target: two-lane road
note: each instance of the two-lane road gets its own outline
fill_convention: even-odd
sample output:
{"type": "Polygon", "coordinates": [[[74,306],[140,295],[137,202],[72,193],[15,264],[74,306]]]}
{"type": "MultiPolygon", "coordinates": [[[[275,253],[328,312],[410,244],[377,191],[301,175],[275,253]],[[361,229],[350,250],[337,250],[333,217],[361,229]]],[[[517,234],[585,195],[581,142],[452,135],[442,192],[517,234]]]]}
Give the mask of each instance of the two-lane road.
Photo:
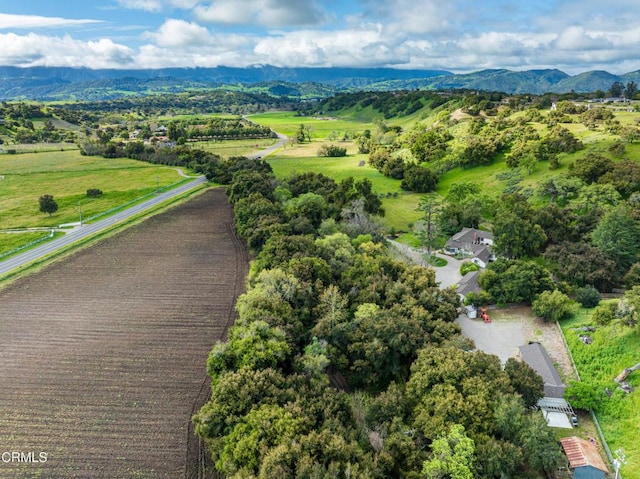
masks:
{"type": "MultiPolygon", "coordinates": [[[[114,215],[93,223],[84,225],[71,231],[64,236],[22,253],[0,263],[0,278],[10,272],[54,252],[75,242],[104,230],[123,220],[160,204],[165,201],[207,182],[206,178],[202,176],[169,191],[159,194],[148,200],[133,206],[114,215]]],[[[259,152],[247,156],[253,159],[261,158],[270,154],[284,146],[287,137],[277,133],[278,140],[275,144],[259,152]]],[[[179,171],[181,177],[185,175],[179,171]]]]}
{"type": "Polygon", "coordinates": [[[91,224],[86,224],[69,232],[64,236],[22,253],[0,263],[0,277],[10,272],[15,269],[30,263],[59,249],[67,246],[79,240],[97,233],[123,220],[125,220],[139,213],[154,207],[168,200],[207,182],[206,178],[203,176],[165,192],[158,194],[152,198],[104,219],[91,224]]]}

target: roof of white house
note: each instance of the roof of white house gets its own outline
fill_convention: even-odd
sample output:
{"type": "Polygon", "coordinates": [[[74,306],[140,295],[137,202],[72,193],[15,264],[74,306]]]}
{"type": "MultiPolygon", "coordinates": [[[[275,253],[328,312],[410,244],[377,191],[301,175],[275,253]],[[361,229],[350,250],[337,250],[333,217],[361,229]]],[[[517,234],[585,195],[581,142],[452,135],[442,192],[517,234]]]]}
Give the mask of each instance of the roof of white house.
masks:
{"type": "Polygon", "coordinates": [[[453,235],[447,242],[448,243],[450,242],[462,244],[472,244],[477,242],[483,239],[493,240],[493,233],[486,231],[480,230],[473,228],[467,228],[465,227],[459,232],[453,235]]]}

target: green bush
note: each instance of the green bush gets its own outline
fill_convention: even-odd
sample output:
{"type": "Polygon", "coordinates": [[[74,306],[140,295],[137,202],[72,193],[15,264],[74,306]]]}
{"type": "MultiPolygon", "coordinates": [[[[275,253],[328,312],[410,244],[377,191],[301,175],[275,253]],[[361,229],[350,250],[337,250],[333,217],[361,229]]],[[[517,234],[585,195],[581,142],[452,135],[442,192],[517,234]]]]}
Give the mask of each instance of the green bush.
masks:
{"type": "Polygon", "coordinates": [[[544,291],[532,302],[532,309],[535,314],[547,321],[559,321],[567,318],[571,316],[575,309],[574,304],[568,296],[557,289],[553,291],[544,291]]]}
{"type": "Polygon", "coordinates": [[[601,296],[597,289],[590,285],[584,287],[577,290],[576,295],[576,300],[582,307],[587,308],[592,308],[597,306],[600,302],[601,296]]]}
{"type": "Polygon", "coordinates": [[[323,145],[318,151],[318,156],[327,157],[342,157],[346,156],[347,150],[345,147],[340,147],[336,145],[323,145]]]}
{"type": "Polygon", "coordinates": [[[461,264],[460,269],[460,274],[463,276],[470,272],[476,271],[480,269],[480,268],[477,264],[467,261],[466,261],[461,264]]]}
{"type": "Polygon", "coordinates": [[[87,190],[86,195],[88,197],[98,197],[102,195],[103,194],[102,190],[96,188],[92,188],[87,190]]]}

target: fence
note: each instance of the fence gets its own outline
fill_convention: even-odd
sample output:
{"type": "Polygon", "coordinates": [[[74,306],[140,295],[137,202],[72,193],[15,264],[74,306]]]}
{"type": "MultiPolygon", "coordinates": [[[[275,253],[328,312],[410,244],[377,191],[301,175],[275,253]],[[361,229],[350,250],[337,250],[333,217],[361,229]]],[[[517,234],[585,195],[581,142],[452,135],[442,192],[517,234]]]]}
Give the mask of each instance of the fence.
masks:
{"type": "MultiPolygon", "coordinates": [[[[607,443],[603,432],[600,426],[595,413],[591,408],[589,412],[592,419],[596,427],[599,436],[603,446],[611,465],[614,465],[615,463],[612,453],[607,443]]],[[[579,381],[581,381],[578,370],[567,342],[561,327],[558,321],[556,321],[556,325],[558,328],[564,344],[567,351],[573,367],[575,373],[579,381]]],[[[622,474],[619,473],[617,478],[622,479],[622,474]]]]}

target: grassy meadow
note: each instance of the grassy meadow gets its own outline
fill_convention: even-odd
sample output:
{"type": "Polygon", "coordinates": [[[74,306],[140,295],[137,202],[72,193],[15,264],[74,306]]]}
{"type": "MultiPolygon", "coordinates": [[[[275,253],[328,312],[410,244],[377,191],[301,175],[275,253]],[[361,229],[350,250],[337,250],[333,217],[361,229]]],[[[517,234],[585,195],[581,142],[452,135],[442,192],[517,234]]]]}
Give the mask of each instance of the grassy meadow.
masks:
{"type": "Polygon", "coordinates": [[[85,219],[132,201],[182,180],[176,169],[125,159],[107,159],[80,155],[78,150],[0,156],[0,176],[4,177],[0,182],[0,230],[14,228],[50,227],[79,220],[80,209],[85,219]],[[50,217],[39,211],[38,198],[45,194],[53,195],[60,209],[50,217]],[[96,198],[87,198],[86,191],[92,188],[103,190],[103,195],[96,198]]]}
{"type": "Polygon", "coordinates": [[[640,371],[633,372],[626,380],[636,389],[628,395],[617,388],[614,378],[625,368],[640,363],[640,326],[629,328],[621,325],[598,327],[595,332],[589,333],[593,340],[592,344],[586,345],[579,340],[577,328],[586,325],[596,326],[591,319],[591,310],[582,309],[571,319],[560,323],[583,382],[592,385],[601,398],[600,406],[595,411],[612,453],[622,447],[627,459],[627,464],[620,469],[624,479],[640,479],[640,443],[638,439],[638,430],[640,423],[640,371]],[[607,387],[614,393],[610,398],[603,393],[607,387]]]}
{"type": "Polygon", "coordinates": [[[258,153],[262,150],[268,148],[276,143],[277,139],[244,139],[242,140],[208,141],[199,141],[193,145],[197,148],[218,155],[223,158],[227,158],[235,156],[247,156],[258,153]]]}
{"type": "Polygon", "coordinates": [[[268,126],[274,130],[289,137],[294,137],[296,132],[302,124],[309,128],[311,132],[312,139],[325,139],[329,138],[333,135],[337,139],[342,139],[347,131],[352,135],[359,133],[367,129],[374,130],[375,124],[371,121],[368,122],[346,117],[341,114],[340,118],[328,115],[326,116],[298,116],[293,112],[272,112],[260,114],[251,115],[247,118],[260,125],[268,126]]]}

